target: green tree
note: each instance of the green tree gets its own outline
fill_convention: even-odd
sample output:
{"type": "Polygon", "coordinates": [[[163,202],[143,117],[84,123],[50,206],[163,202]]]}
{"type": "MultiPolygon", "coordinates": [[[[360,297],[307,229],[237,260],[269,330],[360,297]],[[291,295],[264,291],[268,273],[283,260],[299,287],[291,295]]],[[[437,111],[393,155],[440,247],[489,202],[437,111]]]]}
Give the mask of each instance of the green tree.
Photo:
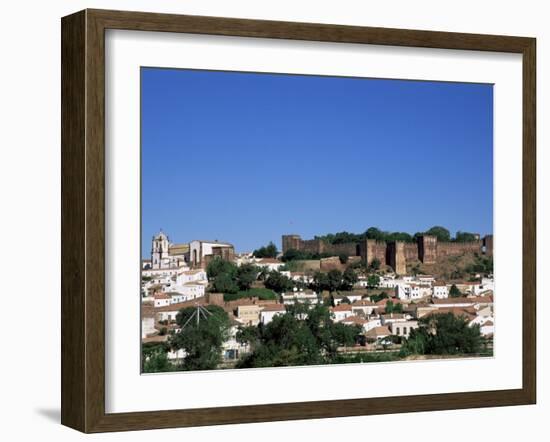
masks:
{"type": "Polygon", "coordinates": [[[233,294],[239,292],[239,287],[237,283],[231,275],[227,273],[222,273],[217,276],[213,281],[213,287],[216,292],[233,294]]]}
{"type": "Polygon", "coordinates": [[[449,293],[450,297],[454,298],[461,297],[462,295],[462,294],[455,284],[452,284],[451,289],[450,287],[449,293]]]}
{"type": "Polygon", "coordinates": [[[370,298],[371,302],[375,302],[374,303],[381,301],[382,299],[386,299],[390,297],[388,295],[386,292],[382,292],[376,295],[371,295],[370,298]]]}
{"type": "Polygon", "coordinates": [[[380,278],[379,276],[375,274],[372,274],[368,276],[367,281],[367,287],[370,288],[376,288],[378,287],[380,282],[380,278]]]}
{"type": "Polygon", "coordinates": [[[148,356],[143,358],[142,367],[142,371],[145,373],[156,373],[173,371],[174,367],[173,366],[168,359],[167,353],[157,351],[148,356]]]}
{"type": "Polygon", "coordinates": [[[393,301],[389,300],[388,300],[385,307],[385,312],[389,314],[394,313],[402,313],[403,311],[403,306],[402,304],[398,302],[394,303],[393,301]]]}
{"type": "Polygon", "coordinates": [[[221,274],[227,274],[231,277],[235,277],[237,270],[237,266],[231,262],[225,260],[219,257],[216,257],[208,264],[206,269],[208,277],[212,279],[216,277],[221,274]]]}
{"type": "Polygon", "coordinates": [[[339,260],[341,264],[346,264],[348,262],[349,258],[347,254],[343,253],[342,252],[339,256],[339,260]]]}
{"type": "Polygon", "coordinates": [[[424,231],[424,235],[429,235],[437,237],[437,240],[441,242],[450,242],[451,238],[450,231],[444,227],[440,226],[433,226],[425,232],[424,231]]]}
{"type": "Polygon", "coordinates": [[[236,277],[236,281],[238,286],[240,290],[248,290],[251,286],[256,280],[258,276],[259,272],[257,267],[252,264],[244,264],[237,268],[236,277]]]}
{"type": "Polygon", "coordinates": [[[476,241],[479,237],[474,233],[458,231],[456,234],[454,241],[459,242],[469,242],[476,241]]]}
{"type": "Polygon", "coordinates": [[[419,320],[419,328],[412,330],[409,338],[404,345],[403,353],[409,353],[446,355],[465,354],[473,354],[478,353],[482,350],[484,340],[480,333],[480,328],[478,324],[469,327],[469,322],[467,318],[463,316],[456,316],[451,313],[442,313],[430,315],[419,320]]]}
{"type": "Polygon", "coordinates": [[[272,271],[269,275],[265,282],[265,287],[274,291],[277,293],[281,293],[286,291],[292,289],[293,287],[292,281],[286,276],[280,273],[281,272],[272,271]]]}
{"type": "Polygon", "coordinates": [[[375,258],[371,261],[371,262],[370,266],[369,266],[371,270],[375,271],[379,270],[381,265],[381,261],[379,259],[375,258]]]}
{"type": "Polygon", "coordinates": [[[340,323],[334,323],[327,307],[322,305],[309,306],[299,304],[289,307],[287,313],[275,317],[266,325],[257,327],[257,332],[243,330],[237,339],[241,339],[251,345],[252,351],[237,363],[239,368],[250,367],[264,367],[298,365],[308,365],[334,362],[338,360],[337,348],[341,346],[349,346],[354,344],[361,330],[360,326],[350,326],[340,323]],[[308,314],[304,320],[304,313],[308,314]]]}
{"type": "Polygon", "coordinates": [[[167,355],[170,346],[163,342],[158,343],[156,342],[151,343],[146,343],[142,344],[142,371],[145,373],[155,373],[173,371],[174,367],[170,362],[167,355]]]}
{"type": "Polygon", "coordinates": [[[221,307],[213,305],[197,308],[191,307],[180,310],[176,316],[176,322],[181,327],[181,331],[171,336],[168,342],[175,350],[183,349],[186,355],[180,367],[184,370],[206,370],[215,369],[222,362],[222,345],[229,337],[230,322],[227,314],[221,307]]]}
{"type": "Polygon", "coordinates": [[[365,237],[368,239],[372,239],[381,241],[384,240],[384,232],[383,232],[379,229],[375,227],[371,227],[367,229],[365,233],[365,237]]]}
{"type": "Polygon", "coordinates": [[[258,258],[276,258],[278,254],[278,252],[277,248],[273,242],[268,242],[270,243],[266,246],[261,247],[258,249],[254,250],[253,255],[258,258]]]}
{"type": "Polygon", "coordinates": [[[342,283],[340,289],[343,290],[351,290],[353,287],[358,281],[358,277],[355,271],[350,267],[348,267],[344,272],[342,276],[342,283]]]}
{"type": "Polygon", "coordinates": [[[328,275],[325,273],[318,271],[314,273],[313,278],[312,289],[318,292],[319,293],[325,290],[329,290],[329,284],[328,275]]]}
{"type": "Polygon", "coordinates": [[[332,292],[337,290],[341,288],[342,282],[342,272],[336,269],[332,269],[327,273],[328,283],[328,288],[329,292],[332,292]]]}

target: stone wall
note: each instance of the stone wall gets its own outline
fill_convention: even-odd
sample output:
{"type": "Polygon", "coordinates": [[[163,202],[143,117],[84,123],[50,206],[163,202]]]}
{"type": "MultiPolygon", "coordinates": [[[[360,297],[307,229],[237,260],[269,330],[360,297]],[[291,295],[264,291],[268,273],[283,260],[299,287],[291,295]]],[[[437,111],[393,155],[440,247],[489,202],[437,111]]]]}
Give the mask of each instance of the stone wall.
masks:
{"type": "Polygon", "coordinates": [[[461,243],[454,243],[450,242],[437,244],[437,257],[452,256],[461,255],[467,252],[476,253],[481,253],[482,249],[482,240],[469,242],[461,243]]]}
{"type": "MultiPolygon", "coordinates": [[[[491,257],[493,250],[493,235],[487,235],[483,239],[465,243],[443,242],[438,242],[437,237],[429,235],[419,236],[416,243],[394,242],[387,243],[383,241],[367,239],[357,243],[331,244],[318,239],[304,240],[298,235],[283,235],[282,239],[283,247],[283,253],[291,249],[316,253],[329,253],[336,257],[341,254],[345,254],[351,257],[357,256],[371,264],[374,259],[378,259],[382,265],[390,265],[395,269],[399,266],[399,274],[405,273],[406,264],[418,260],[426,264],[436,264],[438,257],[454,256],[466,253],[483,253],[491,257]]],[[[329,259],[325,263],[325,268],[334,267],[334,263],[329,259]]]]}

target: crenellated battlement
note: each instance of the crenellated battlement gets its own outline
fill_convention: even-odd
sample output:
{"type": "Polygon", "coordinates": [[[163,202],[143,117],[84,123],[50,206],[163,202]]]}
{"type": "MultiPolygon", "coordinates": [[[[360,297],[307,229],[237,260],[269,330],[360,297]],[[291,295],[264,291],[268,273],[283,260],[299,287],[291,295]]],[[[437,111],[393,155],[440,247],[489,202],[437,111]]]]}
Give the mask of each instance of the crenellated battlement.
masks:
{"type": "Polygon", "coordinates": [[[493,235],[487,235],[482,239],[469,242],[439,242],[436,236],[424,235],[417,237],[417,241],[413,243],[398,241],[389,242],[366,239],[359,242],[353,242],[337,244],[332,244],[319,239],[303,240],[299,235],[282,235],[283,253],[291,249],[319,254],[326,253],[335,255],[346,254],[350,256],[359,256],[370,265],[376,258],[381,264],[392,266],[397,273],[405,273],[407,263],[418,260],[425,264],[436,264],[439,257],[455,256],[467,253],[478,253],[490,256],[493,254],[493,235]]]}

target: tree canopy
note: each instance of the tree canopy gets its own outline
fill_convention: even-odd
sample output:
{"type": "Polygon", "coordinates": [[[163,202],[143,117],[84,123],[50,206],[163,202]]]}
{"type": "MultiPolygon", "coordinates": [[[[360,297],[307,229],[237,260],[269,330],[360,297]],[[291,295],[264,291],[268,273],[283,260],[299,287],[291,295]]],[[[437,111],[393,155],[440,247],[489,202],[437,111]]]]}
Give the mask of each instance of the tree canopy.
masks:
{"type": "Polygon", "coordinates": [[[344,291],[350,291],[358,279],[356,272],[351,268],[347,268],[343,273],[339,270],[333,269],[326,273],[319,271],[315,272],[313,276],[313,282],[311,285],[313,289],[319,292],[326,290],[332,293],[339,290],[344,291]]]}
{"type": "Polygon", "coordinates": [[[463,316],[456,316],[451,313],[439,313],[424,317],[419,320],[419,328],[412,330],[408,339],[405,343],[402,350],[403,354],[431,354],[442,355],[473,354],[478,353],[482,350],[483,344],[483,339],[480,332],[480,328],[477,324],[470,326],[467,319],[463,316]]]}
{"type": "Polygon", "coordinates": [[[294,284],[288,277],[277,271],[272,271],[265,280],[264,284],[266,288],[274,291],[277,293],[281,293],[292,289],[294,284]]]}
{"type": "Polygon", "coordinates": [[[247,328],[242,328],[237,335],[237,340],[250,344],[252,351],[237,363],[239,368],[284,366],[307,365],[329,363],[336,357],[338,346],[350,346],[354,344],[361,330],[359,326],[353,325],[352,326],[334,322],[327,307],[320,305],[311,307],[302,305],[289,306],[289,311],[284,314],[275,316],[267,325],[261,325],[254,330],[247,328]]]}
{"type": "Polygon", "coordinates": [[[263,246],[258,249],[254,250],[253,255],[258,258],[276,258],[278,254],[278,251],[276,246],[273,242],[269,242],[268,246],[263,246]]]}
{"type": "Polygon", "coordinates": [[[227,314],[221,307],[213,305],[209,305],[205,307],[200,307],[200,311],[194,307],[190,307],[180,310],[176,317],[177,324],[182,328],[181,331],[171,336],[169,340],[169,345],[176,350],[182,349],[186,353],[181,365],[181,369],[186,370],[208,370],[217,368],[222,360],[222,345],[227,340],[230,327],[229,318],[227,314]],[[197,315],[200,315],[198,322],[197,315]]]}
{"type": "Polygon", "coordinates": [[[452,284],[450,289],[449,292],[449,296],[454,298],[463,296],[461,292],[455,284],[452,284]]]}

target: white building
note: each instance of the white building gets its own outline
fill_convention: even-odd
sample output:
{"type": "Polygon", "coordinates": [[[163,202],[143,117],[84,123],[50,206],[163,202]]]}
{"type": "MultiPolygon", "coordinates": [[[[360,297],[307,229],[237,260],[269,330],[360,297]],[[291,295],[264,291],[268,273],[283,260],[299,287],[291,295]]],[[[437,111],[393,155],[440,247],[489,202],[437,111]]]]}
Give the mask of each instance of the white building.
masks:
{"type": "Polygon", "coordinates": [[[339,322],[353,315],[351,305],[347,304],[341,304],[330,308],[330,312],[332,313],[334,321],[339,322]]]}
{"type": "Polygon", "coordinates": [[[297,302],[302,303],[316,304],[319,302],[318,298],[317,293],[311,290],[295,290],[291,292],[286,292],[282,294],[282,298],[283,304],[288,305],[293,304],[297,302]]]}
{"type": "MultiPolygon", "coordinates": [[[[289,278],[294,281],[299,282],[306,283],[304,284],[309,284],[313,282],[313,277],[303,272],[288,272],[290,273],[289,278]]],[[[280,272],[283,273],[285,272],[280,272]]]]}
{"type": "Polygon", "coordinates": [[[369,300],[365,299],[360,299],[362,300],[357,301],[350,305],[353,313],[356,314],[360,313],[366,316],[373,314],[379,307],[374,303],[369,300]]]}
{"type": "Polygon", "coordinates": [[[266,269],[270,271],[279,271],[279,269],[285,265],[284,263],[276,259],[272,258],[259,258],[255,260],[254,265],[262,269],[266,269]]]}
{"type": "Polygon", "coordinates": [[[381,317],[376,317],[378,318],[372,318],[368,319],[366,323],[363,326],[363,327],[366,333],[367,332],[371,330],[382,326],[381,317]]]}
{"type": "Polygon", "coordinates": [[[392,334],[403,337],[408,338],[412,330],[419,327],[418,321],[412,320],[407,320],[403,321],[397,321],[389,323],[389,329],[391,330],[392,334]]]}
{"type": "Polygon", "coordinates": [[[283,304],[265,304],[260,312],[260,322],[263,324],[267,324],[272,321],[275,316],[283,314],[287,311],[283,304]]]}
{"type": "Polygon", "coordinates": [[[430,275],[418,275],[416,276],[416,280],[419,284],[423,285],[432,286],[432,285],[435,281],[435,280],[434,276],[430,275]]]}
{"type": "Polygon", "coordinates": [[[146,338],[151,335],[155,334],[157,331],[155,328],[155,321],[153,316],[148,317],[146,316],[142,316],[142,324],[141,329],[142,339],[146,338]]]}
{"type": "Polygon", "coordinates": [[[200,281],[198,282],[190,282],[186,283],[179,288],[181,294],[185,297],[184,301],[192,300],[201,297],[205,296],[207,282],[200,281]]]}
{"type": "Polygon", "coordinates": [[[417,300],[431,295],[431,288],[428,286],[422,286],[418,284],[406,283],[401,283],[396,286],[395,290],[396,296],[400,299],[413,300],[417,300]]]}
{"type": "Polygon", "coordinates": [[[159,293],[154,295],[154,307],[157,308],[167,306],[171,304],[172,304],[171,299],[171,297],[165,293],[159,293]]]}
{"type": "Polygon", "coordinates": [[[405,322],[409,320],[410,316],[400,313],[391,313],[387,314],[384,314],[380,316],[382,326],[383,325],[389,325],[393,323],[401,322],[405,322]]]}
{"type": "Polygon", "coordinates": [[[189,245],[190,264],[194,267],[204,267],[206,264],[206,256],[219,256],[225,259],[234,259],[234,248],[232,244],[224,242],[220,242],[216,240],[212,241],[200,240],[192,240],[189,245]]]}
{"type": "Polygon", "coordinates": [[[338,293],[333,295],[334,304],[337,305],[341,304],[343,300],[347,299],[350,303],[353,303],[362,299],[362,294],[351,292],[347,292],[349,293],[343,292],[345,293],[338,293]]]}
{"type": "Polygon", "coordinates": [[[191,282],[208,281],[207,274],[205,270],[201,269],[197,269],[193,270],[186,270],[179,273],[176,278],[176,285],[184,285],[191,282]]]}
{"type": "Polygon", "coordinates": [[[448,288],[446,284],[442,282],[436,282],[438,283],[434,283],[432,288],[433,290],[432,297],[440,299],[444,299],[448,298],[449,294],[448,292],[448,288]]]}
{"type": "Polygon", "coordinates": [[[480,332],[483,336],[494,335],[494,324],[493,320],[488,320],[480,326],[480,332]]]}

